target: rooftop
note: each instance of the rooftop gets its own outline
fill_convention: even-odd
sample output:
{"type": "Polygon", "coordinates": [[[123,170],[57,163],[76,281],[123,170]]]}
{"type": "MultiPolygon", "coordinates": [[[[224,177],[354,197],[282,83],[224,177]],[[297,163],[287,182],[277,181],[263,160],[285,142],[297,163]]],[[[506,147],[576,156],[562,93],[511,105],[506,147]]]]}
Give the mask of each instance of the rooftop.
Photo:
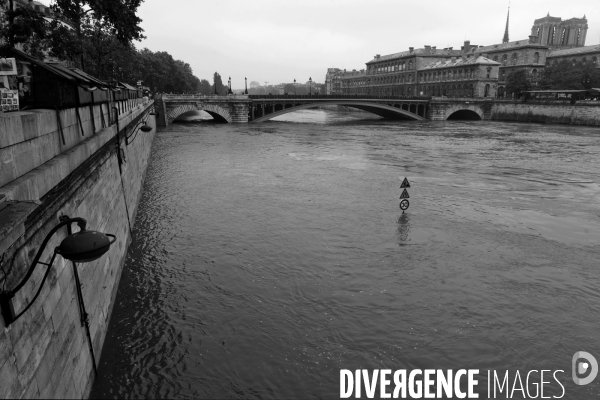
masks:
{"type": "Polygon", "coordinates": [[[477,65],[500,65],[500,63],[494,61],[482,56],[475,58],[465,58],[467,59],[460,58],[456,60],[448,60],[440,61],[425,65],[419,70],[425,70],[443,68],[462,66],[477,65]]]}
{"type": "Polygon", "coordinates": [[[409,50],[397,53],[386,55],[381,56],[378,58],[374,58],[366,63],[380,62],[388,60],[392,60],[398,58],[415,55],[424,56],[424,55],[431,56],[457,56],[461,54],[461,50],[439,49],[432,49],[418,48],[411,51],[409,50]]]}
{"type": "Polygon", "coordinates": [[[549,46],[544,46],[538,43],[529,43],[529,39],[528,38],[520,40],[505,43],[493,44],[494,45],[484,46],[478,47],[475,51],[475,53],[482,53],[487,52],[500,51],[512,49],[515,49],[526,46],[547,47],[549,46]]]}
{"type": "Polygon", "coordinates": [[[566,56],[587,53],[600,52],[600,45],[590,45],[592,46],[574,47],[576,48],[560,49],[552,50],[547,57],[553,57],[566,56]]]}

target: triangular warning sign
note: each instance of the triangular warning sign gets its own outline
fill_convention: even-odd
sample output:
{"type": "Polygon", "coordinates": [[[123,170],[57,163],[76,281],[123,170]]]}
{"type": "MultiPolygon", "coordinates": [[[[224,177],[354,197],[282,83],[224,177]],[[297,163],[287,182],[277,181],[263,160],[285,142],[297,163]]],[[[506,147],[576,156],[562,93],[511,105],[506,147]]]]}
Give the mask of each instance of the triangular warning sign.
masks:
{"type": "Polygon", "coordinates": [[[405,199],[409,198],[409,195],[406,189],[404,189],[404,190],[399,198],[401,199],[405,199]]]}
{"type": "Polygon", "coordinates": [[[406,188],[410,187],[410,185],[406,177],[405,177],[400,187],[401,188],[406,188]]]}

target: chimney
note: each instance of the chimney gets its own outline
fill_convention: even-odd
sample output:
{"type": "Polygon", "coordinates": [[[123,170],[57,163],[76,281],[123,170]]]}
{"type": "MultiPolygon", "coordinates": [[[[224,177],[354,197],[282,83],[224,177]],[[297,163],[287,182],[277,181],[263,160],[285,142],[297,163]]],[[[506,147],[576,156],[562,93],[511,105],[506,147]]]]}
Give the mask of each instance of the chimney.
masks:
{"type": "Polygon", "coordinates": [[[464,53],[468,53],[469,52],[471,47],[470,45],[470,41],[468,40],[466,40],[463,47],[464,53]]]}
{"type": "Polygon", "coordinates": [[[414,49],[414,47],[409,47],[409,53],[412,54],[414,49]]]}
{"type": "Polygon", "coordinates": [[[424,45],[425,51],[424,53],[426,54],[430,54],[431,52],[431,46],[429,45],[424,45]]]}
{"type": "Polygon", "coordinates": [[[529,38],[529,42],[530,44],[534,44],[537,43],[538,39],[538,36],[536,35],[530,35],[529,38]]]}
{"type": "Polygon", "coordinates": [[[436,46],[432,46],[432,53],[434,53],[435,55],[436,51],[436,46]]]}
{"type": "Polygon", "coordinates": [[[453,47],[449,47],[448,50],[451,51],[453,50],[453,47]]]}
{"type": "Polygon", "coordinates": [[[379,59],[380,58],[380,54],[376,54],[375,57],[375,59],[379,59]]]}

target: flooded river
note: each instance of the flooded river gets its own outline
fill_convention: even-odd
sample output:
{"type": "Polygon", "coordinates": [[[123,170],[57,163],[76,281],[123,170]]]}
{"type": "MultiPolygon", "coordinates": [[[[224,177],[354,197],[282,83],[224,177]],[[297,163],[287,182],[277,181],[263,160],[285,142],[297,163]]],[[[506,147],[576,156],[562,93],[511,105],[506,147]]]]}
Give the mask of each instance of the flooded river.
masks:
{"type": "Polygon", "coordinates": [[[340,369],[479,369],[480,398],[486,398],[487,370],[509,371],[511,388],[516,370],[524,376],[530,370],[564,371],[556,374],[564,390],[549,373],[544,396],[565,394],[568,399],[591,399],[600,397],[600,377],[586,387],[573,384],[570,361],[577,350],[600,356],[600,128],[477,121],[419,122],[385,121],[369,114],[306,110],[260,124],[177,123],[157,133],[133,234],[92,397],[175,398],[340,398],[340,369]],[[402,178],[409,179],[410,206],[403,215],[399,207],[402,178]]]}

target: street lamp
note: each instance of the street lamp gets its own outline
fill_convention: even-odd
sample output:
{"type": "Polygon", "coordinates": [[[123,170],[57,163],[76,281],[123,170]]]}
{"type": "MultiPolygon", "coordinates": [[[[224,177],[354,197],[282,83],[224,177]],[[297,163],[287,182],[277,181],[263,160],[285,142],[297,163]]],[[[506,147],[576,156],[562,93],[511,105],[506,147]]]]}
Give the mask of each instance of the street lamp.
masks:
{"type": "Polygon", "coordinates": [[[312,96],[312,79],[313,78],[309,77],[309,95],[312,96]]]}
{"type": "Polygon", "coordinates": [[[247,77],[245,77],[245,94],[248,95],[247,84],[247,77]]]}
{"type": "Polygon", "coordinates": [[[59,224],[52,228],[45,238],[26,274],[22,281],[12,290],[0,292],[0,307],[7,327],[14,322],[28,310],[39,295],[45,281],[48,276],[55,258],[58,253],[68,260],[75,262],[88,262],[93,261],[99,258],[107,252],[116,239],[115,235],[101,233],[96,231],[86,230],[87,221],[82,218],[75,218],[61,217],[59,224]],[[37,264],[43,264],[47,266],[47,270],[36,294],[26,307],[16,315],[11,301],[19,290],[24,286],[31,277],[37,264]],[[63,240],[59,246],[55,248],[49,263],[40,262],[39,260],[52,235],[65,225],[68,225],[69,235],[63,240]],[[77,223],[80,228],[79,232],[71,234],[70,223],[77,223]],[[112,240],[108,238],[112,236],[112,240]]]}
{"type": "Polygon", "coordinates": [[[94,370],[97,374],[96,363],[90,331],[88,315],[85,308],[81,286],[76,264],[94,261],[102,257],[116,240],[116,236],[86,229],[87,221],[81,217],[71,218],[67,216],[61,216],[57,225],[49,231],[22,281],[11,291],[0,290],[0,309],[7,327],[21,317],[32,305],[38,297],[49,274],[57,254],[61,254],[64,259],[72,261],[79,307],[81,315],[81,325],[85,327],[91,354],[94,370]],[[20,289],[29,281],[37,264],[42,264],[47,266],[46,272],[35,295],[25,308],[16,314],[13,306],[12,300],[20,289]],[[49,263],[40,262],[40,258],[52,236],[66,224],[68,236],[55,248],[49,263]],[[77,223],[80,229],[76,234],[71,232],[71,223],[77,223]]]}
{"type": "Polygon", "coordinates": [[[296,80],[295,77],[293,83],[294,81],[294,94],[296,97],[296,80]]]}

